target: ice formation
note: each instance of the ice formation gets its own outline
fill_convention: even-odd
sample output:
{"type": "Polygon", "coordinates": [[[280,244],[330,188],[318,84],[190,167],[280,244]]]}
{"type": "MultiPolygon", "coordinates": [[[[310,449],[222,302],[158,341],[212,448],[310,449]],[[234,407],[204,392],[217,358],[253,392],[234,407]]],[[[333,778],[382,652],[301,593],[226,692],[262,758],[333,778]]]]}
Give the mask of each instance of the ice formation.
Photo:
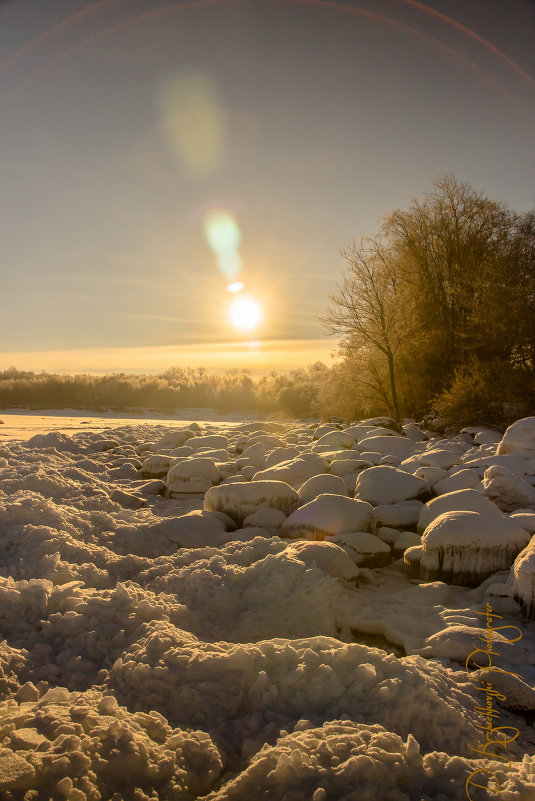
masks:
{"type": "MultiPolygon", "coordinates": [[[[457,570],[459,536],[472,572],[476,544],[493,570],[504,570],[495,553],[525,546],[533,532],[532,513],[524,507],[509,517],[475,489],[446,493],[425,506],[411,496],[454,473],[419,465],[423,453],[467,453],[472,443],[435,438],[410,422],[403,437],[392,420],[376,419],[350,426],[289,423],[189,424],[178,427],[138,424],[71,436],[54,432],[0,444],[0,797],[9,801],[254,801],[327,801],[331,800],[458,801],[472,772],[489,765],[498,776],[504,801],[529,801],[533,797],[535,740],[528,716],[533,713],[535,635],[521,613],[533,614],[533,547],[529,545],[516,558],[511,579],[503,571],[472,590],[435,581],[410,584],[399,555],[416,565],[438,547],[457,570]],[[485,603],[501,593],[513,607],[504,623],[523,626],[523,643],[500,642],[501,666],[523,677],[495,679],[510,701],[500,708],[500,724],[517,728],[520,735],[507,747],[510,768],[475,757],[473,747],[481,743],[480,693],[461,662],[484,636],[485,603]],[[475,524],[442,532],[439,514],[459,515],[467,504],[478,504],[475,524]],[[374,489],[373,504],[346,496],[357,481],[374,489]],[[361,458],[363,446],[378,460],[407,461],[400,470],[361,458]],[[423,547],[414,528],[429,516],[423,547]],[[266,479],[265,470],[275,470],[280,480],[266,479]]],[[[470,459],[496,459],[494,441],[483,440],[470,459]]],[[[505,454],[499,458],[516,459],[514,476],[528,476],[525,455],[505,454]]]]}
{"type": "Polygon", "coordinates": [[[510,568],[518,554],[529,540],[529,534],[511,519],[493,514],[470,511],[449,511],[438,516],[427,526],[422,536],[422,546],[423,550],[420,566],[420,577],[425,580],[440,580],[468,586],[476,586],[493,573],[510,568]]]}
{"type": "Polygon", "coordinates": [[[521,604],[524,613],[530,620],[535,620],[535,540],[531,539],[527,546],[517,557],[514,562],[513,571],[514,580],[513,585],[515,597],[521,604]]]}

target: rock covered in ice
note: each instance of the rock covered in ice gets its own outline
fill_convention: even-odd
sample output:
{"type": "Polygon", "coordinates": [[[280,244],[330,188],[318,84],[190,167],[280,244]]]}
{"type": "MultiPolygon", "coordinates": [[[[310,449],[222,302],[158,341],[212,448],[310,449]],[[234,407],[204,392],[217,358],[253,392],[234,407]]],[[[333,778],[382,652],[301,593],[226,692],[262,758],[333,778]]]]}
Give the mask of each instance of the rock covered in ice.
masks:
{"type": "Polygon", "coordinates": [[[378,568],[390,564],[391,558],[391,547],[377,536],[364,531],[347,531],[339,534],[327,536],[326,541],[334,543],[341,547],[355,563],[361,567],[372,568],[378,568]]]}
{"type": "Polygon", "coordinates": [[[531,458],[535,457],[535,417],[528,417],[517,421],[507,428],[496,450],[496,454],[513,454],[525,458],[531,458]]]}
{"type": "Polygon", "coordinates": [[[528,533],[508,517],[472,511],[450,511],[440,515],[429,524],[422,535],[422,544],[423,552],[420,564],[420,579],[431,581],[438,580],[465,586],[477,586],[486,578],[496,572],[509,569],[517,556],[529,539],[528,533]]]}
{"type": "Polygon", "coordinates": [[[168,492],[171,497],[182,494],[205,492],[214,484],[218,482],[220,478],[220,473],[213,459],[209,458],[198,457],[185,460],[173,465],[169,470],[167,476],[167,482],[168,492]]]}
{"type": "Polygon", "coordinates": [[[513,593],[515,598],[521,606],[524,615],[530,620],[535,620],[535,539],[531,539],[527,545],[516,558],[513,567],[513,593]]]}
{"type": "Polygon", "coordinates": [[[494,465],[486,469],[482,483],[484,495],[494,502],[503,512],[511,512],[521,508],[535,508],[535,488],[520,476],[515,474],[506,467],[499,465],[494,465]]]}
{"type": "Polygon", "coordinates": [[[393,456],[401,461],[413,455],[415,451],[416,445],[413,441],[407,438],[399,436],[386,436],[382,435],[367,438],[359,441],[358,446],[361,453],[369,452],[372,453],[379,453],[381,457],[388,456],[393,456]]]}
{"type": "Polygon", "coordinates": [[[337,494],[347,496],[348,494],[346,483],[339,476],[330,474],[319,474],[307,480],[298,490],[299,497],[302,504],[306,503],[314,499],[319,495],[324,494],[337,494]]]}
{"type": "Polygon", "coordinates": [[[173,458],[165,454],[152,454],[143,460],[141,469],[141,473],[144,478],[161,478],[166,477],[173,459],[173,458]]]}
{"type": "Polygon", "coordinates": [[[192,448],[194,452],[196,452],[202,449],[226,449],[228,445],[228,439],[225,435],[211,434],[205,435],[195,436],[185,441],[183,444],[192,448]]]}
{"type": "Polygon", "coordinates": [[[335,425],[330,423],[326,423],[319,426],[312,432],[312,440],[318,440],[326,434],[339,431],[338,427],[335,425]]]}
{"type": "Polygon", "coordinates": [[[288,546],[287,553],[295,555],[306,563],[313,562],[325,573],[336,578],[344,579],[352,581],[356,580],[358,576],[358,569],[354,561],[350,559],[345,550],[333,542],[319,541],[297,541],[288,546]]]}
{"type": "MultiPolygon", "coordinates": [[[[459,663],[464,666],[469,657],[469,666],[475,671],[479,667],[489,665],[488,657],[485,653],[481,654],[475,650],[487,648],[486,629],[462,624],[454,624],[448,626],[443,630],[426,638],[424,645],[420,652],[425,658],[434,657],[448,659],[459,663]]],[[[492,631],[493,648],[498,650],[500,657],[505,660],[514,652],[514,643],[512,643],[498,631],[492,631]]]]}
{"type": "Polygon", "coordinates": [[[473,672],[470,677],[481,687],[485,687],[488,682],[499,695],[495,696],[497,704],[507,709],[522,713],[529,712],[535,712],[535,689],[518,675],[514,676],[512,672],[506,672],[484,668],[473,672]]]}
{"type": "Polygon", "coordinates": [[[523,527],[531,536],[535,535],[535,512],[528,511],[524,510],[519,510],[516,512],[511,514],[511,519],[519,525],[523,527]]]}
{"type": "Polygon", "coordinates": [[[334,494],[327,493],[319,496],[313,500],[305,504],[291,514],[283,524],[281,530],[281,536],[292,538],[303,538],[313,540],[323,540],[326,536],[348,531],[374,531],[375,522],[372,505],[365,502],[334,494]]]}
{"type": "Polygon", "coordinates": [[[229,515],[239,526],[250,515],[263,507],[270,507],[280,510],[286,515],[291,514],[299,506],[299,496],[293,488],[283,481],[269,480],[256,480],[251,482],[233,483],[210,488],[205,494],[203,508],[208,511],[222,511],[229,515]]]}
{"type": "MultiPolygon", "coordinates": [[[[411,469],[407,465],[407,472],[412,472],[415,476],[423,479],[428,485],[434,489],[434,485],[443,479],[446,479],[449,475],[447,471],[437,467],[420,466],[419,460],[416,460],[413,464],[411,469]]],[[[405,469],[405,464],[403,463],[399,466],[403,469],[405,469]]]]}
{"type": "Polygon", "coordinates": [[[391,527],[395,529],[404,529],[416,526],[419,516],[424,505],[423,502],[416,500],[408,500],[390,504],[382,504],[375,507],[375,513],[377,525],[391,527]]]}
{"type": "Polygon", "coordinates": [[[214,516],[209,512],[194,510],[182,516],[166,520],[160,529],[162,533],[167,539],[180,547],[191,548],[197,548],[205,546],[217,547],[232,539],[232,535],[229,531],[224,521],[214,516]]]}
{"type": "Polygon", "coordinates": [[[265,465],[266,453],[263,443],[257,442],[245,449],[237,459],[237,463],[239,467],[243,467],[246,465],[252,465],[258,469],[262,468],[265,465]]]}
{"type": "Polygon", "coordinates": [[[455,449],[450,448],[437,448],[426,451],[419,456],[419,462],[421,466],[436,467],[440,468],[446,471],[458,463],[459,460],[466,449],[461,448],[455,449]]]}
{"type": "Polygon", "coordinates": [[[355,490],[355,498],[368,502],[375,506],[392,504],[425,496],[429,497],[427,484],[423,480],[404,472],[395,467],[386,465],[377,465],[361,472],[357,479],[355,490]]]}
{"type": "Polygon", "coordinates": [[[494,503],[475,490],[471,489],[466,489],[446,493],[431,500],[422,508],[418,521],[417,530],[421,534],[434,519],[446,512],[455,511],[467,511],[478,512],[486,514],[493,514],[499,517],[503,517],[503,514],[494,503]]]}
{"type": "Polygon", "coordinates": [[[268,480],[283,481],[295,488],[297,488],[310,478],[320,473],[324,473],[328,468],[328,461],[318,454],[308,453],[291,460],[257,472],[254,476],[254,481],[264,481],[268,480]]]}
{"type": "Polygon", "coordinates": [[[298,457],[301,451],[295,446],[287,447],[276,447],[267,454],[265,461],[265,468],[271,467],[282,462],[286,462],[298,457]]]}
{"type": "Polygon", "coordinates": [[[478,470],[466,468],[458,471],[440,480],[433,484],[433,490],[436,495],[440,495],[459,490],[468,489],[473,489],[481,487],[481,481],[478,470]]]}
{"type": "Polygon", "coordinates": [[[366,460],[350,457],[352,458],[337,458],[331,462],[330,471],[333,475],[342,476],[351,473],[357,474],[362,471],[372,467],[372,463],[366,460]]]}
{"type": "Polygon", "coordinates": [[[153,445],[153,450],[156,452],[166,449],[174,449],[183,446],[186,441],[193,437],[195,433],[192,428],[175,428],[168,431],[153,445]]]}
{"type": "Polygon", "coordinates": [[[355,443],[355,439],[348,433],[344,431],[334,430],[323,434],[317,441],[313,447],[313,450],[328,449],[344,448],[351,449],[355,443]]]}
{"type": "Polygon", "coordinates": [[[272,527],[279,528],[285,521],[287,516],[281,511],[275,508],[269,507],[262,507],[244,519],[244,526],[249,526],[272,527]]]}
{"type": "Polygon", "coordinates": [[[421,545],[421,538],[416,533],[409,531],[401,531],[396,538],[393,544],[392,551],[395,558],[399,558],[402,557],[407,549],[413,547],[421,545]]]}
{"type": "Polygon", "coordinates": [[[409,579],[418,579],[420,574],[420,564],[423,552],[423,549],[421,545],[414,545],[406,549],[403,556],[404,564],[405,569],[408,571],[409,579]]]}
{"type": "Polygon", "coordinates": [[[481,429],[474,435],[474,444],[479,446],[496,445],[502,440],[502,434],[497,431],[490,429],[481,429]]]}

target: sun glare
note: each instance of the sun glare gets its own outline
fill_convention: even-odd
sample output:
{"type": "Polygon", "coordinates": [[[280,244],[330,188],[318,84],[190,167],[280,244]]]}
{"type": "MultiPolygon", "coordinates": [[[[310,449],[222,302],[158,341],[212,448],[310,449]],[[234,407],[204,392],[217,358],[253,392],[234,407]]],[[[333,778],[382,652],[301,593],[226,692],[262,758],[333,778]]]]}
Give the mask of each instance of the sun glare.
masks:
{"type": "Polygon", "coordinates": [[[235,328],[246,331],[250,331],[256,328],[260,324],[262,317],[261,307],[255,299],[251,297],[239,297],[230,305],[230,320],[235,328]]]}

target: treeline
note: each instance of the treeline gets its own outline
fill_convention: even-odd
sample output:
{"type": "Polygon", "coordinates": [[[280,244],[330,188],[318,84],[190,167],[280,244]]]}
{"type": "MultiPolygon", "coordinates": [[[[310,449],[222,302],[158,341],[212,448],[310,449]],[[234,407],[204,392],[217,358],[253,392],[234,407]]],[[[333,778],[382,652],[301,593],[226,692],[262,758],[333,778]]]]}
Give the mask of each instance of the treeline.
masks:
{"type": "Polygon", "coordinates": [[[141,408],[169,411],[198,407],[211,408],[224,412],[233,411],[250,411],[262,413],[278,413],[292,417],[319,416],[323,385],[328,380],[329,370],[324,364],[318,362],[305,368],[282,374],[274,372],[253,380],[248,370],[230,369],[223,375],[212,375],[202,368],[197,369],[173,367],[158,376],[117,374],[100,376],[88,375],[58,375],[20,371],[13,367],[0,373],[0,408],[82,408],[91,410],[141,408]]]}
{"type": "Polygon", "coordinates": [[[396,210],[384,218],[381,232],[374,238],[354,243],[342,253],[348,264],[337,294],[333,295],[324,323],[330,332],[341,335],[339,364],[332,372],[327,389],[332,401],[332,412],[352,417],[379,413],[419,417],[433,409],[450,423],[465,424],[473,422],[502,424],[535,411],[535,211],[519,214],[447,174],[438,179],[422,200],[413,200],[408,210],[396,210]]]}

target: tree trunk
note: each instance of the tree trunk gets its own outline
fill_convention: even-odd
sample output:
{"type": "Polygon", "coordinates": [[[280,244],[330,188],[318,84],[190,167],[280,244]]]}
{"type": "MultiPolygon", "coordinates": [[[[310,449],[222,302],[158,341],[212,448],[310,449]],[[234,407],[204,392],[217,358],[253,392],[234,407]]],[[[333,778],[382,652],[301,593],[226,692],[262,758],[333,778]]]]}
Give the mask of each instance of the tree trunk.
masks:
{"type": "Polygon", "coordinates": [[[389,371],[390,385],[392,400],[392,404],[394,412],[394,417],[397,423],[401,425],[399,410],[398,405],[396,385],[394,367],[394,357],[390,349],[387,354],[389,371]]]}

